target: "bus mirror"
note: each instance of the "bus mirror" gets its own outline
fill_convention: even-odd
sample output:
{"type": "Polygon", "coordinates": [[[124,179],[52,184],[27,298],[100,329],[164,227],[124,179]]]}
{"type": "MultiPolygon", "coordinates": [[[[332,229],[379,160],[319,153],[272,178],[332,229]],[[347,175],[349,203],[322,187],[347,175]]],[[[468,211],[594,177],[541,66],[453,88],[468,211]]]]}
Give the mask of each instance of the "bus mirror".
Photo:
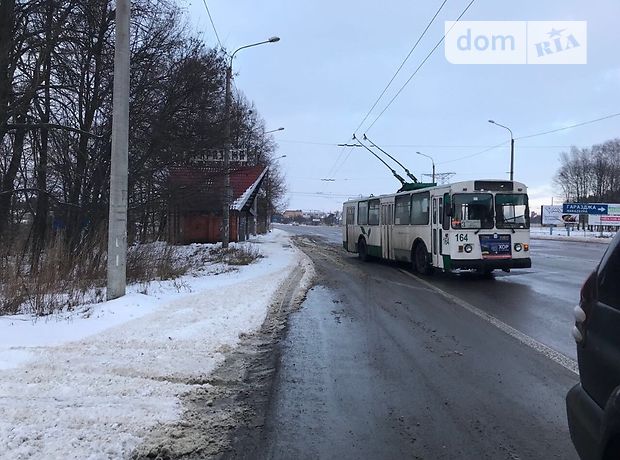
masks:
{"type": "Polygon", "coordinates": [[[448,204],[445,209],[445,212],[448,217],[451,217],[453,215],[452,208],[449,203],[448,204]]]}

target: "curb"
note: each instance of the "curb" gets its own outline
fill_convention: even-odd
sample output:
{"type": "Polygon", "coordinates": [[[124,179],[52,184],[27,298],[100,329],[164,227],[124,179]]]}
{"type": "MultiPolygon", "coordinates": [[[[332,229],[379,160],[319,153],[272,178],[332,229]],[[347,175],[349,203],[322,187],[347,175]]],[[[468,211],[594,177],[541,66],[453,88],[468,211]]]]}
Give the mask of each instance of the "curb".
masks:
{"type": "Polygon", "coordinates": [[[555,241],[574,242],[578,242],[598,244],[609,244],[613,238],[582,237],[553,236],[549,235],[530,235],[530,240],[548,240],[555,241]]]}

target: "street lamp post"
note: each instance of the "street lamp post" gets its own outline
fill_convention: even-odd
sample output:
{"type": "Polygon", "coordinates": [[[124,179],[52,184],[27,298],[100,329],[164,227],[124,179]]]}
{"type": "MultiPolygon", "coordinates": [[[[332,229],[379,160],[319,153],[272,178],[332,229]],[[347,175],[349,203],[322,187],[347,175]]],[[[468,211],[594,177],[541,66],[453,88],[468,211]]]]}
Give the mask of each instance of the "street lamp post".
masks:
{"type": "Polygon", "coordinates": [[[231,188],[230,190],[230,159],[231,141],[230,137],[231,125],[231,115],[232,97],[231,93],[232,67],[234,57],[240,50],[269,43],[274,43],[279,41],[280,37],[272,37],[267,40],[243,46],[237,49],[231,54],[229,64],[226,70],[225,111],[225,121],[224,136],[225,140],[224,157],[224,173],[225,171],[224,186],[223,215],[222,236],[222,248],[228,248],[229,241],[231,188]]]}
{"type": "Polygon", "coordinates": [[[424,156],[430,159],[432,163],[432,183],[435,183],[435,165],[434,160],[431,156],[418,151],[416,153],[422,156],[424,156]]]}
{"type": "Polygon", "coordinates": [[[512,130],[506,126],[503,125],[498,123],[493,120],[488,120],[489,123],[494,124],[498,126],[508,130],[510,132],[511,140],[511,148],[510,169],[510,180],[512,181],[514,177],[514,146],[515,142],[512,130]]]}
{"type": "Polygon", "coordinates": [[[263,132],[265,133],[263,134],[268,134],[273,133],[278,131],[282,131],[286,128],[283,127],[281,127],[279,128],[263,132]]]}

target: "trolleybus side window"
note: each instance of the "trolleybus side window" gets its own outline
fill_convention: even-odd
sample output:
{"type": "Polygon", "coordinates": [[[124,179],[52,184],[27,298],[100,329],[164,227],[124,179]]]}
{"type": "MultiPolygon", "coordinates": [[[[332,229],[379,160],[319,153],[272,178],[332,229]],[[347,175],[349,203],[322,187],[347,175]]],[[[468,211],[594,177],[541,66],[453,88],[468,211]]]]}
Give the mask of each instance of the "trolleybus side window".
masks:
{"type": "Polygon", "coordinates": [[[430,194],[427,192],[423,193],[413,194],[411,200],[411,223],[415,225],[429,225],[429,210],[430,194]]]}
{"type": "Polygon", "coordinates": [[[443,218],[443,199],[441,196],[439,199],[439,223],[441,223],[443,218]]]}
{"type": "Polygon", "coordinates": [[[379,220],[380,204],[379,200],[368,201],[368,225],[379,225],[379,220]]]}
{"type": "Polygon", "coordinates": [[[453,205],[452,227],[464,229],[490,229],[494,227],[493,199],[493,195],[485,193],[464,193],[453,195],[454,207],[453,205]]]}
{"type": "Polygon", "coordinates": [[[346,224],[349,225],[354,224],[355,212],[355,208],[352,206],[350,206],[346,208],[346,224]]]}
{"type": "Polygon", "coordinates": [[[359,202],[358,207],[358,224],[361,225],[367,225],[368,223],[368,202],[363,201],[365,202],[359,202]]]}
{"type": "Polygon", "coordinates": [[[449,230],[450,226],[450,209],[451,207],[450,196],[447,192],[446,194],[445,192],[443,200],[444,204],[444,210],[442,220],[442,226],[444,230],[449,230]]]}
{"type": "Polygon", "coordinates": [[[410,195],[395,196],[395,225],[408,225],[410,222],[410,214],[411,206],[410,195]]]}

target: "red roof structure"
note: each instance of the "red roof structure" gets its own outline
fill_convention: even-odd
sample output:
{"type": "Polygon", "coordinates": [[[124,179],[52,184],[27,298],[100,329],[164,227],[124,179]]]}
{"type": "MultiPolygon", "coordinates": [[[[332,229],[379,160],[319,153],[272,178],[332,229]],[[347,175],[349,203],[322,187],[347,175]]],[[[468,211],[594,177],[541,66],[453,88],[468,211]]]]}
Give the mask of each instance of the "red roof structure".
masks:
{"type": "MultiPolygon", "coordinates": [[[[185,167],[172,167],[169,171],[169,190],[172,200],[178,206],[186,210],[198,210],[207,211],[221,209],[224,189],[224,170],[220,168],[204,167],[185,167]]],[[[260,166],[255,166],[230,169],[230,183],[232,191],[231,207],[240,211],[255,194],[266,173],[266,167],[260,166]]]]}
{"type": "MultiPolygon", "coordinates": [[[[225,171],[221,168],[184,166],[169,168],[168,187],[169,196],[168,205],[168,225],[169,241],[178,243],[209,242],[221,241],[225,171]]],[[[252,166],[250,167],[237,167],[230,170],[230,183],[232,194],[230,206],[230,241],[239,241],[247,239],[248,235],[256,233],[257,223],[256,200],[262,183],[267,173],[267,168],[263,166],[252,166]]]]}

